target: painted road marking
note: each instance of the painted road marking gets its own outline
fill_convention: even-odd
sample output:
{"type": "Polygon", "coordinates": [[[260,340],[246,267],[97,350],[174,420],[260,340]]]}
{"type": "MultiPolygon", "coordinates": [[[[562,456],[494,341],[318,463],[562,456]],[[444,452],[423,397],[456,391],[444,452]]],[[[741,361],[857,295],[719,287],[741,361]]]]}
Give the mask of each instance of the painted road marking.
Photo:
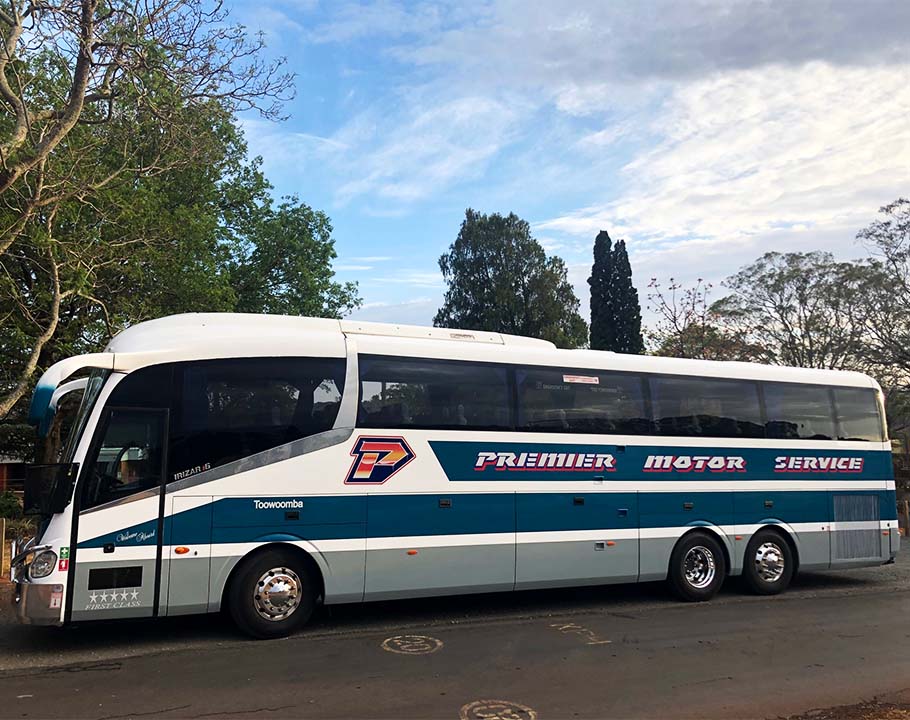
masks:
{"type": "Polygon", "coordinates": [[[439,639],[428,636],[416,635],[401,635],[388,638],[381,643],[381,648],[391,653],[414,655],[424,655],[434,653],[443,647],[443,642],[439,639]]]}
{"type": "Polygon", "coordinates": [[[575,623],[554,623],[549,626],[564,634],[574,634],[580,637],[584,641],[586,645],[599,645],[610,644],[611,640],[599,638],[595,632],[590,629],[575,623]]]}
{"type": "Polygon", "coordinates": [[[536,720],[538,716],[536,711],[524,705],[511,701],[487,699],[489,700],[477,700],[463,706],[460,711],[460,720],[536,720]]]}

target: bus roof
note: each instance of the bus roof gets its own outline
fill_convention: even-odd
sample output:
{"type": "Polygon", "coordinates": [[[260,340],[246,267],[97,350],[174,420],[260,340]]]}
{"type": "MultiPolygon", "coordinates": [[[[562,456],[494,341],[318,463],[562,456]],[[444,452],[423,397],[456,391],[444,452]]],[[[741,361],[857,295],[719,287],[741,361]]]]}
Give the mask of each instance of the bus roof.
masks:
{"type": "Polygon", "coordinates": [[[225,313],[193,313],[170,316],[137,324],[115,336],[105,351],[120,356],[124,362],[114,362],[114,369],[128,370],[148,364],[220,357],[265,356],[311,356],[344,357],[346,353],[345,337],[353,338],[359,352],[375,354],[401,354],[432,358],[527,364],[558,367],[762,380],[786,382],[878,387],[869,376],[856,372],[784,367],[754,363],[698,360],[622,354],[590,350],[563,350],[544,340],[492,332],[290,316],[225,313]]]}

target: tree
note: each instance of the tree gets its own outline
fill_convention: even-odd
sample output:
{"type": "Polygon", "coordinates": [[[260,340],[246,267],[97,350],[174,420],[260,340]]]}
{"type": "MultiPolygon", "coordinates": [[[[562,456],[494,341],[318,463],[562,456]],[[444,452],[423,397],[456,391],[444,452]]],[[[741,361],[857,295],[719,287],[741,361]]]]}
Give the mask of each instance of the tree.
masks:
{"type": "MultiPolygon", "coordinates": [[[[143,121],[161,131],[161,148],[177,140],[192,151],[194,136],[186,132],[185,111],[214,100],[231,112],[256,107],[267,117],[276,117],[292,89],[292,76],[282,72],[283,59],[269,64],[261,60],[262,38],[250,41],[241,25],[231,25],[221,3],[208,3],[203,0],[155,0],[139,4],[122,0],[11,0],[0,13],[0,100],[7,111],[0,130],[0,193],[19,210],[13,223],[0,230],[0,253],[16,241],[31,218],[58,201],[104,185],[120,173],[161,171],[158,153],[137,153],[128,136],[121,137],[121,165],[91,173],[85,166],[94,145],[78,129],[85,126],[129,126],[134,132],[143,121]]],[[[147,138],[135,138],[148,150],[147,138]]]]}
{"type": "Polygon", "coordinates": [[[0,11],[0,108],[0,250],[0,319],[3,350],[9,350],[0,383],[0,416],[5,415],[26,391],[37,368],[47,365],[66,343],[57,343],[61,323],[78,317],[86,328],[71,340],[94,346],[117,327],[147,315],[152,306],[230,308],[233,292],[218,268],[225,251],[214,248],[212,214],[195,210],[212,202],[211,193],[198,200],[191,193],[216,187],[239,163],[223,150],[238,143],[232,113],[255,106],[267,117],[278,117],[282,100],[290,97],[292,76],[282,73],[282,62],[264,63],[261,58],[262,39],[250,40],[241,26],[231,25],[222,6],[199,0],[160,0],[137,4],[119,0],[10,0],[0,11]],[[116,297],[120,315],[105,298],[116,297]],[[101,315],[101,331],[93,320],[101,315]]]}
{"type": "Polygon", "coordinates": [[[624,240],[619,240],[614,249],[613,267],[614,271],[612,304],[616,343],[613,349],[617,352],[640,354],[644,352],[644,345],[641,328],[641,310],[638,293],[632,282],[632,273],[624,240]]]}
{"type": "Polygon", "coordinates": [[[615,350],[616,340],[616,330],[613,320],[612,293],[612,283],[614,275],[612,241],[607,231],[600,231],[595,239],[593,255],[594,259],[591,275],[588,280],[591,294],[590,305],[591,316],[590,333],[590,348],[597,350],[615,350]]]}
{"type": "Polygon", "coordinates": [[[548,257],[540,244],[531,236],[529,224],[512,213],[505,217],[499,214],[484,215],[468,208],[456,240],[440,258],[439,265],[447,285],[444,302],[434,318],[434,325],[501,332],[547,339],[562,347],[579,347],[587,341],[587,325],[578,313],[579,302],[567,278],[567,267],[559,257],[548,257]]]}
{"type": "Polygon", "coordinates": [[[770,363],[823,369],[855,369],[862,365],[863,346],[868,306],[865,299],[865,288],[868,282],[867,268],[861,264],[835,261],[829,252],[783,253],[770,252],[725,281],[724,285],[733,292],[710,306],[711,313],[753,347],[760,350],[757,359],[770,363]]]}
{"type": "Polygon", "coordinates": [[[245,238],[238,244],[236,253],[230,262],[230,275],[237,297],[236,311],[241,312],[271,313],[339,318],[360,305],[356,282],[338,283],[333,280],[332,261],[336,256],[330,220],[323,212],[314,210],[294,197],[288,197],[275,209],[269,203],[254,220],[245,238]]]}
{"type": "Polygon", "coordinates": [[[632,283],[630,265],[624,240],[618,241],[615,248],[611,248],[611,240],[607,231],[601,231],[595,239],[593,272],[588,280],[591,290],[591,337],[590,344],[592,349],[637,354],[644,352],[644,344],[641,329],[641,310],[637,291],[632,283]]]}
{"type": "Polygon", "coordinates": [[[712,360],[753,360],[761,356],[761,349],[751,345],[736,331],[723,325],[720,319],[711,310],[708,299],[712,286],[699,278],[694,286],[686,287],[671,277],[666,291],[655,277],[649,283],[650,292],[648,296],[652,311],[658,316],[657,324],[649,334],[654,354],[662,356],[712,360]]]}
{"type": "Polygon", "coordinates": [[[910,299],[910,199],[901,198],[879,209],[884,219],[877,220],[856,235],[874,255],[867,267],[863,295],[870,307],[865,319],[868,334],[866,348],[870,361],[877,366],[890,369],[892,375],[897,373],[903,385],[910,379],[910,318],[908,314],[910,299]]]}

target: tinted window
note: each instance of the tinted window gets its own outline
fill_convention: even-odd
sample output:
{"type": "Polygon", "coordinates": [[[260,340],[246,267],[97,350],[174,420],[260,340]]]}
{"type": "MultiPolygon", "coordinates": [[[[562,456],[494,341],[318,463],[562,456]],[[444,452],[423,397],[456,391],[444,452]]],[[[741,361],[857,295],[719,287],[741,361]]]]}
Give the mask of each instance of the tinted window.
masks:
{"type": "Polygon", "coordinates": [[[102,436],[93,458],[82,477],[81,506],[86,509],[155,487],[161,484],[164,445],[163,441],[166,413],[170,400],[173,365],[156,365],[131,372],[118,383],[107,400],[105,413],[100,424],[102,436]]]}
{"type": "Polygon", "coordinates": [[[764,394],[767,419],[767,437],[778,439],[834,439],[835,431],[830,392],[827,387],[811,385],[794,385],[778,383],[765,383],[764,394]]]}
{"type": "Polygon", "coordinates": [[[834,396],[838,422],[838,438],[842,440],[859,440],[879,442],[884,441],[884,434],[878,408],[878,403],[875,391],[870,388],[834,388],[834,396]]]}
{"type": "Polygon", "coordinates": [[[114,408],[109,411],[103,437],[94,460],[90,465],[82,490],[82,510],[128,496],[142,491],[160,486],[162,475],[163,441],[165,410],[126,409],[114,408]]]}
{"type": "Polygon", "coordinates": [[[108,407],[138,407],[167,409],[170,404],[173,365],[155,365],[129,373],[113,390],[107,402],[108,407]]]}
{"type": "Polygon", "coordinates": [[[526,431],[592,433],[643,434],[651,432],[651,424],[646,411],[642,380],[639,376],[611,373],[603,373],[592,370],[556,370],[536,368],[526,368],[516,370],[518,393],[518,429],[526,431]]]}
{"type": "Polygon", "coordinates": [[[496,366],[472,363],[410,358],[360,356],[361,399],[357,424],[363,427],[382,428],[416,427],[446,429],[506,429],[510,428],[509,397],[506,369],[496,366]]]}
{"type": "Polygon", "coordinates": [[[247,358],[189,363],[178,366],[176,381],[176,399],[171,425],[169,481],[178,480],[208,469],[321,432],[331,429],[337,416],[343,389],[345,361],[341,359],[285,358],[247,358]]]}
{"type": "Polygon", "coordinates": [[[697,436],[758,438],[764,437],[757,383],[745,381],[660,377],[651,379],[650,385],[654,417],[660,434],[675,436],[697,436]]]}

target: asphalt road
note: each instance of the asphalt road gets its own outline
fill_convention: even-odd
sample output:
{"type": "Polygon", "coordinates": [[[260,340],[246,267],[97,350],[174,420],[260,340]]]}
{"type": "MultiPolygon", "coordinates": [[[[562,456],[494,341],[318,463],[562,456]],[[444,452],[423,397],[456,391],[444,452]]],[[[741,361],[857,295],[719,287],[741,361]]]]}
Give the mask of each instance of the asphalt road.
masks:
{"type": "Polygon", "coordinates": [[[778,717],[882,696],[908,702],[910,693],[910,553],[903,554],[896,565],[837,574],[805,574],[786,595],[768,599],[745,596],[735,581],[711,604],[678,604],[656,584],[375,604],[321,610],[311,628],[288,640],[255,643],[239,637],[224,618],[211,617],[88,625],[64,630],[0,625],[0,717],[126,718],[131,717],[491,718],[710,717],[778,717]]]}

